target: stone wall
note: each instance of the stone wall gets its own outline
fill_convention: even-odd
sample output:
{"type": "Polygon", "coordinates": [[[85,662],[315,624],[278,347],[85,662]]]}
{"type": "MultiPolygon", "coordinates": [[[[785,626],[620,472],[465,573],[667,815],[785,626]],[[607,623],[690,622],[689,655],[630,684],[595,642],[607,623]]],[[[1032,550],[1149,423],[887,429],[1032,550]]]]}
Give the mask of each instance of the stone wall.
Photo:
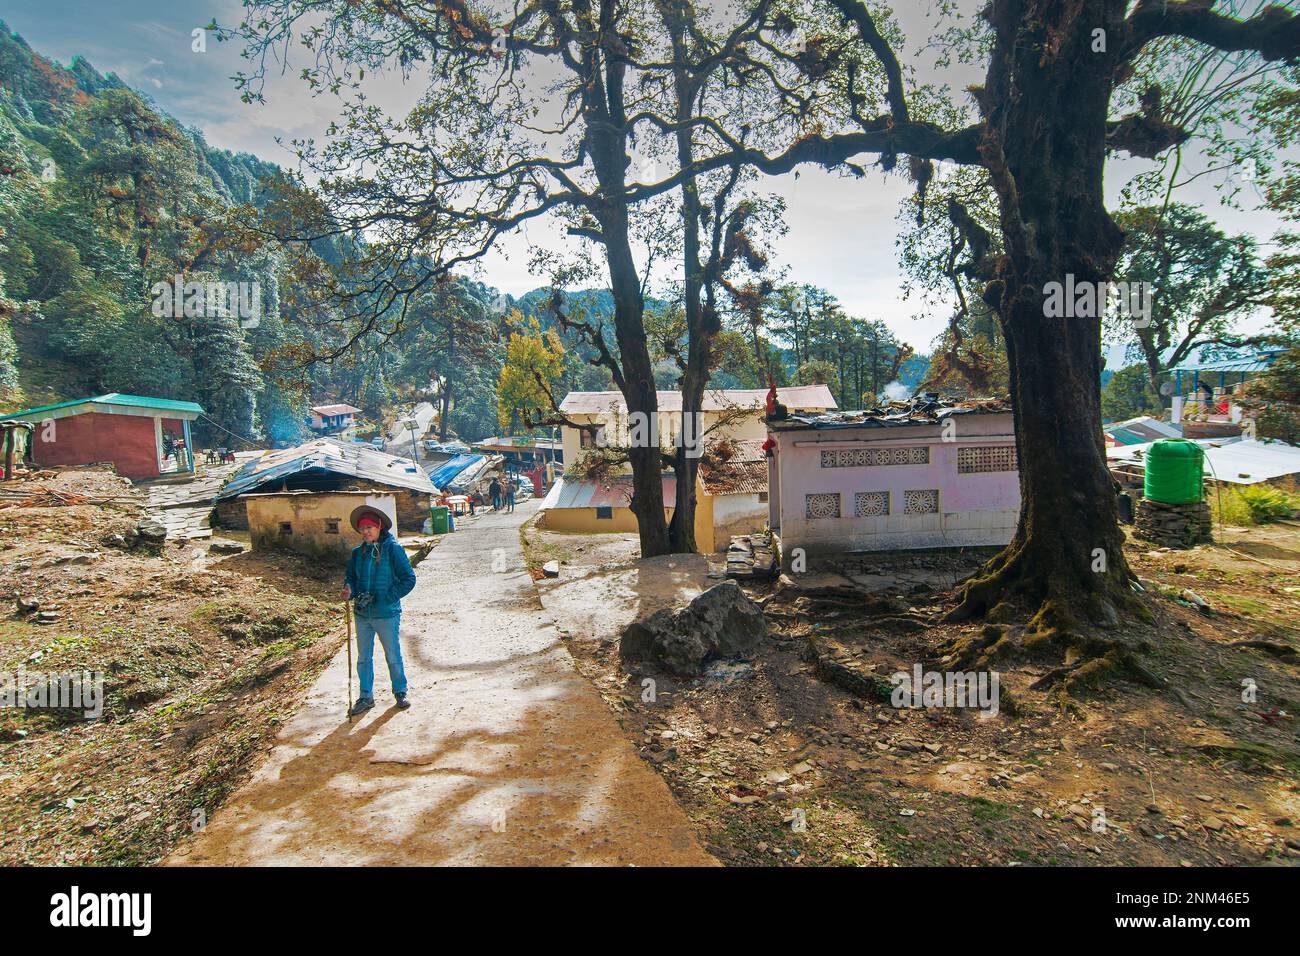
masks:
{"type": "Polygon", "coordinates": [[[318,558],[345,561],[352,550],[362,542],[362,536],[351,528],[349,517],[354,509],[364,504],[377,508],[392,517],[395,503],[391,494],[368,494],[364,492],[309,492],[299,491],[280,494],[252,494],[245,498],[250,528],[250,539],[253,549],[277,548],[293,550],[318,558]]]}
{"type": "Polygon", "coordinates": [[[1134,524],[1136,536],[1166,547],[1188,549],[1198,544],[1212,542],[1212,521],[1209,506],[1205,500],[1177,505],[1158,502],[1144,497],[1138,502],[1134,524]]]}
{"type": "MultiPolygon", "coordinates": [[[[432,496],[412,490],[396,488],[365,480],[355,479],[340,483],[337,488],[326,490],[318,489],[323,495],[333,491],[371,491],[381,494],[390,494],[395,499],[397,515],[397,530],[418,533],[422,531],[424,522],[431,514],[432,496]]],[[[246,503],[241,496],[221,501],[216,505],[216,518],[219,525],[226,529],[249,530],[246,503]]]]}

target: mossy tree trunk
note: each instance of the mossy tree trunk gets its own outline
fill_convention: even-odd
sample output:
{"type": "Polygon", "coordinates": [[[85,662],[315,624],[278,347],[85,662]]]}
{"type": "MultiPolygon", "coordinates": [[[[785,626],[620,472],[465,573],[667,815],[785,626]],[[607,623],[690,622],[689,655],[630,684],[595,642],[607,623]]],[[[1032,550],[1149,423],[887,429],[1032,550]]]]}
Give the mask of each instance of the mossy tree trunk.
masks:
{"type": "Polygon", "coordinates": [[[1117,64],[1113,56],[1098,50],[1095,29],[1118,30],[1125,4],[1116,0],[1079,5],[1050,0],[1029,0],[992,6],[996,44],[982,100],[987,123],[980,150],[998,195],[1006,251],[985,296],[998,311],[1007,346],[1020,473],[1021,511],[1014,540],[969,583],[954,618],[989,613],[1008,598],[1024,598],[1037,610],[1030,631],[1066,639],[1088,625],[1114,626],[1119,608],[1131,604],[1130,571],[1124,558],[1113,484],[1106,465],[1100,404],[1101,310],[1067,300],[1061,316],[1046,306],[1053,282],[1065,289],[1110,281],[1123,237],[1104,207],[1103,180],[1109,103],[1117,64]]]}

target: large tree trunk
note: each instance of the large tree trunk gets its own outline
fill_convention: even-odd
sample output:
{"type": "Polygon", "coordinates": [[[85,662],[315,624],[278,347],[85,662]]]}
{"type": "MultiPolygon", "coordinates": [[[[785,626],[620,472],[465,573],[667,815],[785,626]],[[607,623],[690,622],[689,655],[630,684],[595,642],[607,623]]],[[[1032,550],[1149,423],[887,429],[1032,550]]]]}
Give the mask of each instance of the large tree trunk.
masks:
{"type": "MultiPolygon", "coordinates": [[[[1100,413],[1101,314],[1050,317],[1044,305],[1048,283],[1109,281],[1123,238],[1104,208],[1102,183],[1106,120],[1115,64],[1107,54],[1092,52],[1093,28],[1102,27],[1117,38],[1124,0],[1088,0],[1082,4],[1053,0],[996,0],[992,13],[997,39],[986,90],[988,133],[982,147],[999,199],[1006,250],[987,295],[998,310],[1007,345],[1022,497],[1019,524],[1013,541],[968,584],[955,618],[994,611],[1005,599],[1026,599],[1035,611],[1027,639],[1037,648],[1053,645],[1068,653],[1056,679],[1092,677],[1098,667],[1120,666],[1141,673],[1127,648],[1084,634],[1093,627],[1114,627],[1120,610],[1134,606],[1112,484],[1106,465],[1100,413]]],[[[962,664],[988,664],[1006,642],[994,629],[960,647],[962,664]]]]}
{"type": "MultiPolygon", "coordinates": [[[[658,421],[657,395],[643,321],[644,301],[628,239],[626,207],[608,210],[601,218],[615,306],[614,321],[622,368],[621,388],[631,421],[640,414],[648,424],[658,421]]],[[[629,506],[637,519],[642,557],[652,557],[670,552],[664,508],[661,453],[657,442],[643,442],[627,449],[633,473],[633,493],[629,506]]],[[[657,433],[657,429],[646,428],[643,433],[657,433]]]]}
{"type": "MultiPolygon", "coordinates": [[[[703,448],[703,429],[702,402],[709,375],[709,354],[713,337],[705,308],[700,300],[699,263],[695,257],[695,275],[688,274],[686,280],[686,308],[688,332],[688,351],[686,368],[681,380],[682,404],[682,436],[676,448],[674,470],[676,482],[674,512],[668,528],[670,550],[675,553],[690,553],[698,550],[694,527],[697,508],[696,486],[700,453],[703,448]]],[[[685,245],[698,247],[698,239],[693,240],[694,229],[687,229],[685,245]]],[[[691,258],[688,252],[688,270],[691,258]]]]}
{"type": "MultiPolygon", "coordinates": [[[[643,320],[644,298],[630,242],[629,209],[626,183],[628,132],[622,97],[626,68],[618,37],[611,32],[604,40],[600,58],[591,49],[586,52],[588,79],[584,93],[586,140],[600,187],[601,198],[590,207],[600,226],[615,307],[614,322],[619,354],[618,368],[611,368],[628,408],[629,420],[638,415],[654,426],[640,431],[657,434],[657,395],[643,320]]],[[[627,450],[632,472],[633,493],[628,506],[637,519],[642,558],[667,554],[669,549],[662,486],[662,464],[658,442],[643,442],[627,450]]]]}
{"type": "MultiPolygon", "coordinates": [[[[682,406],[682,430],[675,456],[675,495],[674,512],[668,528],[670,550],[675,553],[691,553],[698,549],[694,529],[697,505],[696,484],[700,452],[703,446],[702,400],[710,373],[710,351],[719,325],[701,300],[704,279],[700,256],[700,231],[701,205],[696,178],[692,174],[683,181],[681,214],[683,229],[684,307],[687,331],[687,357],[681,380],[682,406]]],[[[676,141],[679,169],[692,169],[694,158],[691,121],[697,86],[686,69],[685,22],[678,16],[666,12],[665,19],[672,38],[676,67],[674,71],[677,125],[676,141]]]]}
{"type": "MultiPolygon", "coordinates": [[[[670,548],[673,553],[690,553],[698,550],[694,528],[697,505],[696,487],[700,454],[703,448],[703,418],[701,410],[703,395],[709,378],[708,357],[713,336],[708,329],[709,322],[698,296],[698,286],[695,291],[694,310],[697,314],[692,318],[688,307],[689,338],[687,368],[682,379],[682,438],[676,449],[674,470],[676,482],[674,513],[668,528],[670,548]]],[[[691,280],[687,278],[688,296],[691,280]]]]}

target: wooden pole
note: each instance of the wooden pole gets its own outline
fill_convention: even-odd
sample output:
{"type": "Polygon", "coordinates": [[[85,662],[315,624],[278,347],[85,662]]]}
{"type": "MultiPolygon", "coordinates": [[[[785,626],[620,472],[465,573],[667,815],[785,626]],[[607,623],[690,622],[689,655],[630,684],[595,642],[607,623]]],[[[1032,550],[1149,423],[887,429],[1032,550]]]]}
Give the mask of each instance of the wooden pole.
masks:
{"type": "Polygon", "coordinates": [[[4,480],[11,480],[13,475],[15,433],[16,427],[11,424],[4,427],[5,435],[5,450],[4,473],[4,480]]]}
{"type": "Polygon", "coordinates": [[[352,695],[351,691],[352,669],[352,624],[351,605],[349,600],[345,605],[345,613],[347,636],[347,655],[348,667],[347,676],[348,718],[350,724],[352,720],[352,695]]]}

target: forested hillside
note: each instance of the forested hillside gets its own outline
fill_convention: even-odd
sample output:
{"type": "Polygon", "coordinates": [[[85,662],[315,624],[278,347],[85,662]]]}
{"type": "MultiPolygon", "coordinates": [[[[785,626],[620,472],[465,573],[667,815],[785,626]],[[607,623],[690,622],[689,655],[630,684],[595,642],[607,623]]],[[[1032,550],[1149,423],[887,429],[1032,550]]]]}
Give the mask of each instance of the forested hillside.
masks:
{"type": "MultiPolygon", "coordinates": [[[[409,315],[381,330],[357,332],[324,301],[301,292],[282,246],[250,236],[239,209],[266,209],[285,173],[255,156],[210,147],[199,130],[183,126],[119,80],[78,57],[67,68],[46,59],[0,22],[0,406],[8,410],[112,391],[198,401],[209,415],[198,423],[199,440],[289,441],[301,437],[308,404],[342,401],[360,406],[371,421],[381,421],[397,402],[437,397],[442,435],[477,440],[499,429],[496,394],[508,334],[519,316],[537,315],[542,330],[558,328],[545,288],[514,299],[468,278],[442,285],[419,300],[409,315]],[[185,313],[180,304],[191,283],[240,283],[241,307],[185,313]],[[341,335],[358,341],[329,361],[318,360],[341,335]]],[[[848,318],[825,290],[788,285],[770,291],[762,319],[733,314],[727,354],[713,380],[718,387],[761,387],[771,371],[779,382],[827,381],[849,407],[901,376],[907,386],[919,382],[926,363],[905,352],[881,324],[848,318]]],[[[608,372],[589,363],[591,346],[566,333],[564,389],[612,389],[608,372]]],[[[565,301],[597,321],[609,320],[614,305],[607,289],[568,294],[565,301]]],[[[323,270],[346,271],[352,240],[330,239],[310,246],[323,270]]],[[[675,388],[677,371],[661,350],[655,373],[660,388],[675,388]]],[[[670,303],[650,299],[649,309],[670,312],[670,303]]]]}
{"type": "MultiPolygon", "coordinates": [[[[125,85],[79,58],[66,69],[43,58],[7,28],[0,29],[0,374],[0,400],[8,409],[110,391],[196,400],[211,416],[199,425],[202,439],[216,440],[222,428],[249,440],[288,440],[301,435],[305,407],[315,401],[348,401],[377,419],[395,399],[426,391],[434,376],[458,379],[462,385],[450,426],[486,433],[494,427],[493,395],[500,362],[495,322],[447,367],[438,358],[456,352],[433,340],[439,331],[462,340],[463,334],[429,321],[391,342],[371,342],[338,361],[297,368],[291,357],[320,344],[333,327],[318,302],[300,298],[286,278],[286,265],[276,245],[251,243],[230,212],[242,205],[260,207],[281,170],[251,155],[211,148],[198,130],[184,128],[125,85]],[[174,289],[177,283],[244,283],[246,309],[191,316],[159,308],[159,282],[174,289]]],[[[347,259],[345,243],[317,243],[314,249],[328,269],[347,259]]],[[[476,283],[462,283],[463,292],[484,306],[496,293],[476,283]]]]}

